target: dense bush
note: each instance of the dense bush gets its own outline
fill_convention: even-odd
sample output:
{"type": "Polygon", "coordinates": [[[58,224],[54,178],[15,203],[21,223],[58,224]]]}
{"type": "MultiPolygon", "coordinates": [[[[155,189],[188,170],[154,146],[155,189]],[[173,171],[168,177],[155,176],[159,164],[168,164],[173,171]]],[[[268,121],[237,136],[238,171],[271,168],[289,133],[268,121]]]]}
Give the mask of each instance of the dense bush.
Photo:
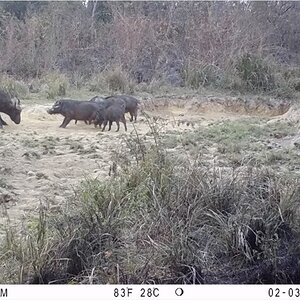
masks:
{"type": "Polygon", "coordinates": [[[262,59],[255,56],[249,54],[245,54],[238,60],[236,64],[236,68],[240,77],[245,85],[251,90],[258,90],[269,91],[275,87],[275,82],[273,73],[270,67],[262,59]]]}
{"type": "MultiPolygon", "coordinates": [[[[66,74],[71,78],[76,73],[76,86],[80,85],[77,79],[83,77],[87,79],[106,70],[110,70],[110,66],[117,66],[137,83],[149,83],[156,80],[165,80],[168,85],[181,86],[185,80],[186,86],[196,89],[202,86],[211,85],[233,87],[238,85],[233,80],[232,62],[244,53],[252,53],[242,57],[238,63],[239,74],[247,88],[268,91],[276,86],[271,68],[266,63],[272,56],[275,64],[298,65],[299,40],[297,34],[299,3],[266,2],[213,2],[209,4],[202,2],[159,3],[155,2],[140,3],[106,2],[72,2],[68,1],[56,3],[52,2],[38,3],[33,1],[26,3],[1,3],[0,8],[1,13],[0,22],[1,31],[0,46],[1,72],[27,80],[33,77],[41,77],[54,70],[66,74]]],[[[123,90],[125,77],[118,75],[108,83],[111,90],[123,90]]],[[[62,86],[60,94],[64,94],[62,86]]]]}
{"type": "Polygon", "coordinates": [[[5,91],[11,95],[13,97],[18,96],[16,97],[22,98],[26,97],[28,95],[29,91],[27,84],[22,81],[17,80],[9,76],[2,75],[0,78],[0,89],[5,91]]]}
{"type": "Polygon", "coordinates": [[[111,71],[106,72],[106,76],[105,80],[108,87],[110,91],[117,92],[119,92],[118,91],[123,93],[128,90],[129,84],[129,79],[127,74],[119,68],[116,68],[111,71]]]}
{"type": "Polygon", "coordinates": [[[134,85],[128,74],[119,68],[113,68],[94,75],[91,78],[88,82],[88,87],[90,91],[99,92],[113,92],[130,93],[133,91],[134,85]]]}
{"type": "Polygon", "coordinates": [[[61,97],[66,95],[68,87],[69,87],[69,81],[67,77],[63,74],[56,72],[52,72],[43,77],[42,82],[47,85],[46,86],[47,99],[52,99],[58,96],[61,97]]]}
{"type": "Polygon", "coordinates": [[[200,66],[197,68],[192,67],[189,65],[183,70],[182,75],[184,79],[185,85],[186,86],[195,89],[197,89],[202,86],[203,87],[211,85],[217,87],[219,82],[220,82],[221,76],[221,70],[215,66],[213,65],[206,65],[200,66]]]}

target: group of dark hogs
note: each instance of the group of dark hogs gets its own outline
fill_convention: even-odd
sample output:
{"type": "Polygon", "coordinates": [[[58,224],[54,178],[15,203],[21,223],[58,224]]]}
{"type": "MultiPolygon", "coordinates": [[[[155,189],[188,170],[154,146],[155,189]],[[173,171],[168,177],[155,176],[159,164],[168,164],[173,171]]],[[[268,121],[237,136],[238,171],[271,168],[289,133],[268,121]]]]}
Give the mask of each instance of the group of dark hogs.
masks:
{"type": "MultiPolygon", "coordinates": [[[[95,127],[103,125],[102,131],[104,131],[108,123],[109,125],[108,130],[111,130],[112,123],[116,121],[117,127],[117,131],[119,131],[119,124],[121,121],[124,125],[125,131],[127,131],[125,113],[130,113],[130,121],[136,121],[137,117],[137,113],[140,101],[131,96],[125,95],[116,95],[104,98],[97,96],[94,97],[88,101],[84,101],[65,99],[56,101],[52,107],[46,111],[50,114],[60,114],[64,116],[64,119],[60,127],[64,128],[74,119],[76,124],[78,120],[83,121],[87,124],[94,123],[95,127]]],[[[7,114],[15,124],[19,124],[21,121],[21,107],[19,98],[12,97],[7,93],[0,90],[0,112],[7,114]]],[[[0,116],[0,128],[7,124],[0,116]]]]}
{"type": "Polygon", "coordinates": [[[104,98],[97,96],[94,97],[88,101],[81,101],[68,99],[56,101],[52,107],[47,112],[50,114],[60,114],[64,116],[64,119],[60,127],[65,128],[69,124],[71,120],[79,121],[83,121],[87,124],[94,123],[95,127],[99,126],[104,131],[108,123],[109,125],[108,130],[111,130],[112,123],[116,121],[117,127],[117,131],[119,131],[119,124],[121,121],[124,125],[125,131],[127,131],[125,113],[130,113],[130,121],[136,121],[139,102],[136,98],[126,95],[116,95],[104,98]]]}

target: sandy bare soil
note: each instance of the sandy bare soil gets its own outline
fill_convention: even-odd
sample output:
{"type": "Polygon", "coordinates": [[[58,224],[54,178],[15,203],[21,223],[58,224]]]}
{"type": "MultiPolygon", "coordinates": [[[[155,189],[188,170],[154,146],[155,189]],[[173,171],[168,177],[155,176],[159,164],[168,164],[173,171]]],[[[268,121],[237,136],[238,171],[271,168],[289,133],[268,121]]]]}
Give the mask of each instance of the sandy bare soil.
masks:
{"type": "MultiPolygon", "coordinates": [[[[128,130],[126,134],[122,123],[120,127],[120,132],[115,132],[116,128],[114,124],[111,132],[106,131],[102,133],[100,129],[78,122],[76,126],[73,121],[64,129],[58,128],[64,118],[59,115],[50,115],[45,111],[50,105],[42,105],[32,104],[25,107],[22,113],[22,121],[20,125],[13,124],[6,115],[2,115],[9,125],[0,132],[0,204],[2,209],[0,221],[0,227],[4,224],[7,214],[12,222],[17,224],[31,215],[37,213],[41,204],[53,210],[64,204],[65,199],[73,193],[75,187],[85,178],[95,178],[104,179],[109,177],[109,170],[112,163],[111,158],[112,150],[126,147],[122,139],[126,135],[134,134],[134,128],[132,123],[128,122],[128,130]]],[[[192,130],[200,125],[207,125],[223,119],[233,119],[249,117],[249,115],[243,115],[238,112],[225,112],[221,110],[210,110],[206,109],[202,112],[190,106],[178,105],[170,105],[152,108],[147,111],[151,120],[158,122],[162,131],[171,130],[181,132],[192,130]]],[[[145,117],[140,115],[135,126],[138,132],[143,135],[150,131],[145,117]]]]}
{"type": "MultiPolygon", "coordinates": [[[[115,132],[116,128],[114,124],[110,132],[106,131],[102,133],[100,129],[80,122],[75,125],[73,120],[65,129],[58,128],[64,118],[60,115],[50,116],[46,111],[48,105],[31,105],[24,108],[22,115],[22,121],[20,125],[13,124],[6,115],[2,115],[9,125],[1,131],[0,146],[0,202],[2,209],[0,225],[4,222],[3,216],[7,214],[12,222],[18,222],[37,212],[41,203],[55,210],[59,205],[63,205],[64,200],[73,193],[73,190],[83,178],[97,178],[104,179],[108,177],[111,163],[111,150],[123,147],[122,136],[132,134],[134,129],[133,124],[128,122],[128,130],[126,134],[122,123],[119,132],[115,132]]],[[[185,124],[185,109],[174,108],[167,111],[149,112],[150,116],[160,123],[162,130],[170,129],[182,131],[193,129],[185,124]],[[182,123],[178,124],[179,119],[182,123]]],[[[144,117],[139,116],[138,121],[135,126],[139,134],[145,134],[150,130],[144,117]]],[[[197,126],[197,122],[205,122],[212,118],[199,115],[189,117],[194,121],[193,126],[197,126]]]]}

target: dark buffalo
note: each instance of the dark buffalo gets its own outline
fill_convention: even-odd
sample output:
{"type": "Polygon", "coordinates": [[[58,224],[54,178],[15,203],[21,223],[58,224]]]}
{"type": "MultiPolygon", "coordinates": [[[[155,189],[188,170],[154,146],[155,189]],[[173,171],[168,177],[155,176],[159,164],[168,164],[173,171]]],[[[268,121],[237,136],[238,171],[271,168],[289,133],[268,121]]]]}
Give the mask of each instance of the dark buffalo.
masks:
{"type": "Polygon", "coordinates": [[[99,107],[97,103],[95,103],[88,101],[81,101],[71,100],[67,99],[69,100],[60,100],[56,101],[52,107],[47,112],[50,114],[60,114],[64,116],[65,117],[62,124],[60,126],[61,128],[65,128],[69,123],[71,120],[75,120],[75,122],[78,120],[84,121],[88,121],[90,125],[91,123],[96,117],[96,113],[99,107]]]}
{"type": "MultiPolygon", "coordinates": [[[[11,98],[10,95],[3,91],[0,91],[0,112],[2,112],[8,115],[13,122],[17,124],[20,124],[21,120],[21,112],[22,110],[20,106],[20,101],[19,99],[11,98]]],[[[0,128],[4,127],[3,126],[3,125],[7,125],[0,116],[0,128]]]]}
{"type": "Polygon", "coordinates": [[[125,101],[125,113],[129,113],[131,117],[130,120],[132,122],[134,118],[135,122],[137,118],[137,113],[139,101],[135,98],[131,96],[125,95],[116,95],[114,96],[109,96],[105,98],[104,98],[97,96],[93,97],[90,101],[100,103],[98,104],[102,105],[107,108],[111,105],[112,105],[121,100],[125,101]]]}
{"type": "Polygon", "coordinates": [[[126,120],[124,116],[125,110],[125,104],[122,105],[118,104],[113,104],[107,108],[101,107],[98,110],[96,114],[96,118],[94,122],[95,126],[99,125],[101,127],[102,123],[104,125],[102,129],[102,131],[104,131],[107,124],[109,121],[109,127],[108,131],[110,131],[113,122],[116,122],[117,126],[117,130],[115,131],[119,131],[119,122],[122,122],[124,125],[125,131],[127,131],[126,120]]]}

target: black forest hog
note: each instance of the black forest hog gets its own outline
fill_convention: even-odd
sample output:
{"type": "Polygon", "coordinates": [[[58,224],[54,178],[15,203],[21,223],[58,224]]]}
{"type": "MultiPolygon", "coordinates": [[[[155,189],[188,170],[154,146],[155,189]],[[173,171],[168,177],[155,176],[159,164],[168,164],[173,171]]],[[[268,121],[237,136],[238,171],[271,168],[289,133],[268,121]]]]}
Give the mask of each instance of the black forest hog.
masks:
{"type": "Polygon", "coordinates": [[[115,131],[119,131],[119,122],[121,121],[124,125],[125,131],[127,131],[126,120],[124,116],[125,111],[125,107],[118,104],[113,104],[115,105],[112,105],[107,108],[100,108],[97,112],[96,116],[96,120],[94,121],[95,125],[99,125],[101,127],[102,123],[104,125],[102,129],[102,131],[104,131],[107,124],[109,121],[109,127],[108,131],[110,131],[113,122],[116,122],[117,126],[117,130],[115,131]]]}
{"type": "Polygon", "coordinates": [[[54,104],[47,112],[50,114],[60,114],[64,116],[65,117],[62,124],[60,126],[61,128],[65,128],[69,123],[71,120],[75,120],[88,121],[90,125],[91,123],[96,117],[96,113],[98,108],[99,108],[97,104],[89,101],[64,100],[59,100],[54,103],[54,104]]]}
{"type": "Polygon", "coordinates": [[[132,122],[134,118],[135,123],[137,119],[137,112],[138,108],[139,100],[133,97],[134,96],[124,95],[118,95],[114,96],[107,97],[104,99],[108,99],[108,100],[112,98],[117,99],[123,99],[121,100],[125,101],[125,113],[129,113],[131,117],[130,120],[130,122],[132,122]]]}

